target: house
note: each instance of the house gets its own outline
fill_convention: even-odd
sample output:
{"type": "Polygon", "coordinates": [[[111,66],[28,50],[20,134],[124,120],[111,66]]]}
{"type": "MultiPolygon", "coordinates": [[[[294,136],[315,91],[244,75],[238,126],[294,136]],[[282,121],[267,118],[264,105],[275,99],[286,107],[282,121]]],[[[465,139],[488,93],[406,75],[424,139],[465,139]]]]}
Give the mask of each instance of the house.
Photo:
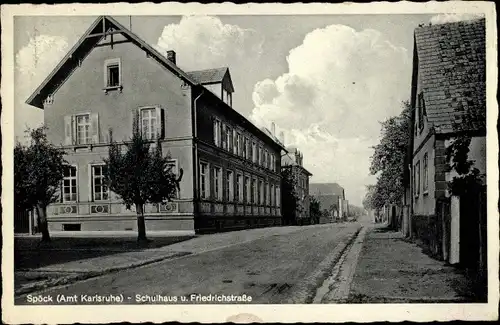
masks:
{"type": "Polygon", "coordinates": [[[320,203],[320,207],[322,211],[327,211],[331,219],[329,222],[340,220],[346,220],[347,216],[346,202],[345,197],[345,191],[343,187],[336,183],[311,183],[309,190],[310,195],[315,197],[320,203]]]}
{"type": "Polygon", "coordinates": [[[405,200],[409,203],[410,213],[404,215],[403,226],[434,255],[453,264],[468,261],[479,261],[485,253],[485,231],[486,214],[484,210],[485,202],[478,204],[478,197],[485,199],[486,188],[472,195],[460,197],[450,195],[448,184],[457,174],[446,161],[447,149],[456,138],[471,137],[468,156],[484,178],[486,174],[486,136],[485,19],[471,21],[457,22],[430,26],[422,26],[416,29],[414,35],[414,48],[411,105],[412,109],[411,152],[407,160],[409,164],[405,200]]]}
{"type": "Polygon", "coordinates": [[[124,142],[131,138],[134,117],[139,116],[141,133],[154,144],[159,137],[163,154],[169,154],[174,172],[178,174],[180,181],[176,199],[163,204],[148,204],[145,208],[147,230],[176,230],[201,232],[281,224],[280,191],[280,153],[284,148],[234,109],[232,98],[234,89],[228,68],[186,72],[178,67],[175,51],[169,51],[164,56],[112,17],[100,16],[89,28],[62,60],[28,99],[26,103],[44,110],[44,121],[48,129],[47,136],[50,142],[65,149],[68,163],[61,186],[60,200],[49,207],[48,217],[50,231],[136,231],[135,209],[128,210],[102,181],[106,170],[103,159],[107,157],[110,140],[108,130],[113,130],[113,141],[124,142]]]}
{"type": "MultiPolygon", "coordinates": [[[[301,211],[292,211],[290,217],[301,224],[305,223],[307,224],[316,222],[310,218],[310,207],[309,184],[309,177],[313,175],[303,166],[303,155],[296,147],[287,147],[288,153],[284,154],[281,159],[281,167],[282,173],[289,173],[293,175],[294,186],[295,190],[299,197],[299,204],[302,208],[301,211]]],[[[285,191],[283,191],[283,196],[285,195],[285,191]]],[[[283,206],[285,210],[284,203],[283,206]]]]}

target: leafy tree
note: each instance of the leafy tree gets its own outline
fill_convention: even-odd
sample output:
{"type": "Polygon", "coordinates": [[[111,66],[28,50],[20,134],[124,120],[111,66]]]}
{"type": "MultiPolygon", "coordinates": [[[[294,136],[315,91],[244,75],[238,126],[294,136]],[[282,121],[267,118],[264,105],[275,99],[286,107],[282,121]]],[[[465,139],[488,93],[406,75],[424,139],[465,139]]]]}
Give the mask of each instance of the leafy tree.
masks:
{"type": "Polygon", "coordinates": [[[316,197],[312,196],[310,198],[309,209],[310,217],[315,223],[319,222],[319,219],[321,215],[321,210],[320,203],[316,197]]]}
{"type": "Polygon", "coordinates": [[[297,175],[293,172],[293,168],[282,168],[282,201],[283,217],[286,224],[297,224],[297,218],[304,208],[301,202],[297,188],[296,184],[298,183],[297,179],[297,175]]]}
{"type": "Polygon", "coordinates": [[[57,193],[60,187],[66,162],[63,157],[64,151],[54,146],[48,142],[45,131],[46,127],[39,127],[39,128],[25,131],[30,134],[30,144],[26,146],[18,142],[14,149],[14,196],[15,206],[20,209],[27,210],[35,208],[37,212],[39,229],[42,234],[42,241],[47,242],[50,238],[47,221],[47,206],[59,199],[57,193]]]}
{"type": "Polygon", "coordinates": [[[175,176],[171,169],[172,167],[169,163],[169,155],[163,156],[160,141],[157,140],[155,149],[150,151],[151,141],[145,139],[139,129],[138,120],[137,115],[134,120],[133,134],[130,142],[123,144],[116,143],[113,139],[111,129],[110,134],[111,144],[109,148],[109,158],[104,160],[107,165],[107,172],[105,177],[105,181],[111,191],[117,194],[129,210],[132,205],[136,206],[138,234],[138,241],[147,241],[144,213],[144,206],[148,203],[161,203],[170,200],[175,197],[176,192],[180,179],[175,176]],[[128,149],[124,154],[121,149],[123,145],[128,149]]]}
{"type": "Polygon", "coordinates": [[[374,186],[369,188],[365,203],[371,208],[377,210],[381,209],[386,204],[396,204],[400,202],[404,194],[404,181],[405,167],[404,163],[410,138],[411,112],[410,104],[407,101],[403,103],[403,110],[399,116],[392,117],[381,123],[382,127],[380,143],[373,147],[374,153],[371,158],[370,173],[377,176],[377,182],[374,186]]]}

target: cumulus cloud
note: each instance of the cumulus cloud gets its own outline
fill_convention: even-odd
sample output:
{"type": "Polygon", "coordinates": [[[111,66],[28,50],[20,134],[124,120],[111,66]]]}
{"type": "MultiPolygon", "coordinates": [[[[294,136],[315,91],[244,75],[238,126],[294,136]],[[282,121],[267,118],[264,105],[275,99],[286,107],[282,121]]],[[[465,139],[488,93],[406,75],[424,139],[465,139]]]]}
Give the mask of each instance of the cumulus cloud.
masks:
{"type": "Polygon", "coordinates": [[[359,205],[364,192],[364,185],[372,179],[368,174],[369,158],[372,153],[371,145],[376,144],[380,131],[380,121],[401,111],[401,101],[408,99],[410,91],[411,66],[408,50],[390,43],[379,31],[371,29],[357,31],[345,25],[333,25],[315,30],[306,35],[301,45],[291,50],[287,58],[288,71],[274,80],[267,79],[255,84],[253,98],[255,107],[250,118],[258,125],[267,125],[273,120],[287,135],[286,144],[298,146],[304,154],[304,162],[314,175],[312,180],[318,182],[338,182],[345,187],[349,197],[359,205]]]}
{"type": "Polygon", "coordinates": [[[432,24],[441,24],[453,22],[464,21],[468,21],[477,19],[484,18],[484,15],[480,14],[470,13],[451,13],[453,14],[447,13],[449,14],[441,14],[431,17],[430,22],[432,24]]]}
{"type": "Polygon", "coordinates": [[[38,35],[30,39],[28,43],[24,46],[16,53],[15,60],[15,132],[17,137],[22,137],[26,127],[34,128],[43,122],[43,112],[39,109],[28,106],[24,103],[31,94],[41,83],[63,57],[66,53],[68,49],[68,43],[66,38],[48,35],[38,35]]]}
{"type": "Polygon", "coordinates": [[[184,16],[178,24],[170,24],[164,27],[163,31],[155,47],[161,52],[165,53],[168,50],[174,50],[177,54],[177,64],[182,68],[189,70],[203,69],[213,67],[227,66],[231,63],[235,63],[247,58],[256,58],[260,56],[262,49],[262,38],[254,30],[248,29],[244,29],[236,25],[226,24],[222,23],[218,17],[208,16],[184,16]]]}

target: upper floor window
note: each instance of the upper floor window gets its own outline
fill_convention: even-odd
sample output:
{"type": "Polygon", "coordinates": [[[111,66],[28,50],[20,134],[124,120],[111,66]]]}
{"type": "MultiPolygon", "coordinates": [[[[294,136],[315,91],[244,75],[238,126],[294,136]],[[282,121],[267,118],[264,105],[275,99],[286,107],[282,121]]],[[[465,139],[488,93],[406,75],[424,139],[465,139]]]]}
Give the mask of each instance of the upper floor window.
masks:
{"type": "Polygon", "coordinates": [[[85,114],[69,115],[65,116],[64,119],[65,145],[84,145],[92,143],[99,143],[99,121],[97,113],[86,113],[85,114]]]}
{"type": "Polygon", "coordinates": [[[227,150],[231,152],[233,151],[233,131],[228,125],[226,128],[226,138],[228,146],[227,145],[227,150]]]}
{"type": "Polygon", "coordinates": [[[153,140],[164,137],[164,112],[162,108],[158,107],[143,107],[138,110],[139,125],[142,135],[146,140],[153,140]]]}
{"type": "Polygon", "coordinates": [[[240,133],[238,132],[236,135],[236,150],[235,150],[237,155],[242,156],[242,138],[240,133]]]}
{"type": "Polygon", "coordinates": [[[77,132],[76,143],[79,144],[90,144],[91,142],[91,134],[90,136],[91,129],[90,114],[83,114],[81,115],[77,115],[76,118],[76,124],[77,132]]]}
{"type": "Polygon", "coordinates": [[[258,160],[258,164],[262,166],[263,164],[263,149],[260,145],[259,149],[258,160]]]}
{"type": "Polygon", "coordinates": [[[255,142],[252,143],[252,147],[251,158],[253,163],[256,163],[257,161],[257,147],[255,142]]]}
{"type": "Polygon", "coordinates": [[[121,77],[122,72],[121,61],[118,57],[117,59],[110,59],[105,61],[104,77],[105,83],[105,88],[116,88],[121,86],[123,84],[121,83],[122,75],[121,77]]]}
{"type": "Polygon", "coordinates": [[[426,114],[425,107],[425,103],[423,93],[422,91],[418,96],[418,117],[419,129],[421,132],[424,126],[424,117],[426,114]]]}
{"type": "Polygon", "coordinates": [[[62,202],[77,202],[77,168],[74,166],[65,166],[63,172],[62,195],[62,202]]]}
{"type": "Polygon", "coordinates": [[[109,199],[109,192],[108,188],[104,182],[105,176],[108,168],[104,165],[96,165],[92,167],[92,192],[94,201],[104,201],[109,199]]]}
{"type": "Polygon", "coordinates": [[[214,144],[218,147],[222,146],[221,145],[221,123],[219,120],[215,119],[213,121],[213,136],[214,144]]]}
{"type": "Polygon", "coordinates": [[[423,160],[423,191],[425,194],[428,190],[428,153],[425,153],[423,160]]]}
{"type": "Polygon", "coordinates": [[[228,127],[224,124],[223,123],[222,128],[221,140],[222,142],[222,148],[225,150],[227,150],[228,146],[227,136],[228,132],[228,127]]]}

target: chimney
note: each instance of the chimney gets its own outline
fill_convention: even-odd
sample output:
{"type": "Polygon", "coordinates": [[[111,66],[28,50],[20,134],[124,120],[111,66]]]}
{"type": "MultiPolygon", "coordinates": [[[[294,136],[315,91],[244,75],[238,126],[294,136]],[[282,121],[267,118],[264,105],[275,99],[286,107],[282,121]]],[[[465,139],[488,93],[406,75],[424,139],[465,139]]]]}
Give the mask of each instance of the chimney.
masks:
{"type": "Polygon", "coordinates": [[[285,136],[283,131],[281,131],[280,134],[280,138],[283,145],[285,145],[285,136]]]}
{"type": "Polygon", "coordinates": [[[275,124],[273,121],[271,124],[271,132],[274,137],[275,135],[275,124]]]}
{"type": "Polygon", "coordinates": [[[167,51],[167,59],[169,60],[174,64],[176,64],[176,52],[172,50],[168,50],[170,51],[167,51]]]}

